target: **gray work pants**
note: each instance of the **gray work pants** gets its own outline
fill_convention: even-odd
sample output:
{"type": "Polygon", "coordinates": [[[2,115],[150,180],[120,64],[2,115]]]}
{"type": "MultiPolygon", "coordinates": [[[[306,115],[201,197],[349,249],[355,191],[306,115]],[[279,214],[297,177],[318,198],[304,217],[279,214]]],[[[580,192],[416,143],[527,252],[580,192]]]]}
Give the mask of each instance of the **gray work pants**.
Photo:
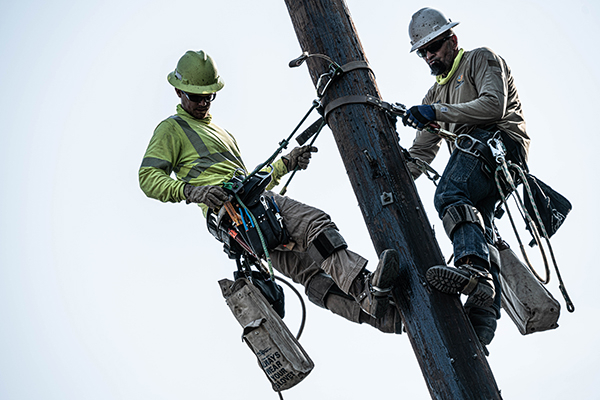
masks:
{"type": "Polygon", "coordinates": [[[267,196],[272,196],[280,209],[286,227],[291,237],[291,244],[281,245],[270,251],[273,267],[295,282],[305,286],[316,273],[323,271],[331,277],[341,290],[347,293],[353,281],[367,264],[367,260],[359,255],[348,250],[341,250],[334,253],[326,259],[319,267],[307,253],[307,249],[314,239],[324,230],[330,228],[338,229],[329,215],[317,208],[307,205],[285,196],[281,196],[273,192],[267,191],[267,196]]]}

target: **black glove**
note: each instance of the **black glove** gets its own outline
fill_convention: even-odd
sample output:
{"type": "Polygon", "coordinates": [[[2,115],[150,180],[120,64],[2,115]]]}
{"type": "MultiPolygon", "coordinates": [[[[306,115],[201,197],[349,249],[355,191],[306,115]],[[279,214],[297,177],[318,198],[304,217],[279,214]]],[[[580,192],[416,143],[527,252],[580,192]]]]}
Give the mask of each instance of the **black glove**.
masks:
{"type": "Polygon", "coordinates": [[[435,120],[435,109],[430,105],[420,105],[411,107],[402,118],[403,124],[406,126],[410,126],[417,129],[423,129],[426,125],[435,120]]]}
{"type": "Polygon", "coordinates": [[[209,207],[209,208],[216,209],[220,208],[229,198],[228,194],[221,186],[194,186],[190,184],[186,184],[184,187],[184,194],[187,204],[194,203],[202,203],[209,207]]]}
{"type": "Polygon", "coordinates": [[[313,152],[317,152],[318,150],[316,147],[308,145],[294,148],[290,153],[282,157],[283,159],[287,161],[286,166],[289,171],[293,171],[296,167],[296,166],[300,169],[306,169],[310,161],[312,151],[313,152]]]}

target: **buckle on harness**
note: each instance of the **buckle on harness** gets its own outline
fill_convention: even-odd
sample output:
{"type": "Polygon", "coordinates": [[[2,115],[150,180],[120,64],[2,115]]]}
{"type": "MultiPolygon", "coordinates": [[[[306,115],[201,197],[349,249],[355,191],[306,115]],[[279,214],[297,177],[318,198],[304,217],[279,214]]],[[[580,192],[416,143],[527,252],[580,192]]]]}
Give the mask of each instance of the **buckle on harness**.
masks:
{"type": "Polygon", "coordinates": [[[489,175],[496,169],[497,163],[501,163],[502,158],[497,157],[504,157],[505,153],[501,152],[504,148],[503,144],[499,137],[495,135],[485,143],[467,134],[461,134],[456,139],[455,145],[457,149],[482,160],[484,171],[489,175]]]}
{"type": "Polygon", "coordinates": [[[460,150],[466,153],[474,156],[478,158],[483,158],[483,150],[488,147],[484,143],[477,139],[467,134],[460,134],[456,139],[455,146],[460,150]]]}

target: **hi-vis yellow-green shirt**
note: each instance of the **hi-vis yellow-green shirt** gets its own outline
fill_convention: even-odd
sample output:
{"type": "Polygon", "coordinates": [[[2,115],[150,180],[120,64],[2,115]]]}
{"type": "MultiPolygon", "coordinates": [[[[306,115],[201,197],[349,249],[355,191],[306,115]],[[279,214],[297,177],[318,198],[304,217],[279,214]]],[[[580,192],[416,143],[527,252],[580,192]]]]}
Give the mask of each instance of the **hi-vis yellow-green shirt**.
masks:
{"type": "MultiPolygon", "coordinates": [[[[183,188],[186,182],[195,186],[218,185],[232,178],[236,170],[240,169],[247,173],[239,148],[235,139],[230,133],[211,122],[211,116],[201,120],[194,118],[183,109],[181,105],[177,105],[177,114],[166,119],[157,126],[144,156],[139,172],[139,185],[147,196],[165,202],[179,202],[185,199],[183,188]],[[170,177],[174,171],[176,179],[170,177]]],[[[280,178],[288,172],[284,162],[280,159],[273,164],[272,182],[268,185],[268,190],[279,183],[280,178]]]]}

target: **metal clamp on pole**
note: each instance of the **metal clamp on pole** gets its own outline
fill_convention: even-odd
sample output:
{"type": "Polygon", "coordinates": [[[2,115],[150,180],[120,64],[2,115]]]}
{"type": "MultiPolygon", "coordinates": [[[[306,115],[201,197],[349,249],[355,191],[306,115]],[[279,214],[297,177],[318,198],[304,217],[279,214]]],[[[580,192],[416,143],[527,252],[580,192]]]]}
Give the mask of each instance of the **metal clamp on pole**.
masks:
{"type": "Polygon", "coordinates": [[[301,65],[309,58],[314,57],[323,59],[330,63],[328,72],[321,74],[316,84],[317,94],[319,98],[322,98],[326,91],[334,80],[343,75],[351,71],[359,69],[367,69],[373,72],[372,70],[366,61],[351,61],[341,66],[327,55],[321,54],[310,54],[307,52],[303,52],[301,56],[289,62],[289,67],[294,68],[301,65]]]}

